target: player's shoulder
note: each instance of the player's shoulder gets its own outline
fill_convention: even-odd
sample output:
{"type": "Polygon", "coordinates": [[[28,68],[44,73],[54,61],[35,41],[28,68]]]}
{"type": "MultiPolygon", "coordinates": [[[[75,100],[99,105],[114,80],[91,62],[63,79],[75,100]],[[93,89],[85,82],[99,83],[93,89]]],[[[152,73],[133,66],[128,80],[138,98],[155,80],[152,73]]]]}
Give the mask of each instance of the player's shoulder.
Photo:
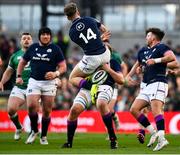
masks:
{"type": "Polygon", "coordinates": [[[168,45],[167,47],[167,45],[163,43],[160,43],[156,46],[159,48],[166,48],[170,49],[168,45]]]}
{"type": "Polygon", "coordinates": [[[116,58],[111,58],[110,61],[110,65],[120,65],[120,64],[116,58]]]}
{"type": "Polygon", "coordinates": [[[61,47],[55,44],[56,43],[52,43],[48,45],[50,46],[49,47],[56,49],[59,49],[61,47]]]}
{"type": "Polygon", "coordinates": [[[60,47],[60,46],[57,45],[53,43],[51,43],[50,45],[49,43],[49,48],[56,52],[60,52],[59,51],[61,52],[62,51],[60,47]]]}
{"type": "Polygon", "coordinates": [[[81,18],[83,20],[87,22],[99,22],[97,19],[89,16],[85,16],[81,18]]]}
{"type": "Polygon", "coordinates": [[[140,53],[141,53],[150,49],[148,46],[144,46],[137,52],[140,53]]]}
{"type": "Polygon", "coordinates": [[[163,43],[159,43],[158,45],[157,43],[156,49],[157,47],[158,51],[163,52],[163,53],[167,51],[171,50],[171,48],[165,44],[163,43]]]}
{"type": "Polygon", "coordinates": [[[11,59],[12,59],[20,55],[23,55],[23,51],[21,49],[17,51],[11,55],[11,59]]]}
{"type": "Polygon", "coordinates": [[[28,49],[36,48],[40,47],[40,44],[38,43],[34,43],[31,45],[30,46],[28,49]]]}

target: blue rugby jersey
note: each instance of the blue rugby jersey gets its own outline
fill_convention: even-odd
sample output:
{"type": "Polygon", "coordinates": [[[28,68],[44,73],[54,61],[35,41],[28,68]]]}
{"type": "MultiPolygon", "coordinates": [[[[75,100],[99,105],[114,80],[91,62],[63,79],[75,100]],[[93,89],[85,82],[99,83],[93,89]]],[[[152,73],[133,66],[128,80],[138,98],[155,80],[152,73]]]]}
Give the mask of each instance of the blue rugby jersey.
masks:
{"type": "Polygon", "coordinates": [[[56,68],[59,63],[64,60],[64,58],[63,54],[61,50],[58,46],[54,44],[50,44],[46,46],[42,46],[38,43],[35,43],[31,45],[24,55],[23,58],[25,61],[30,61],[31,72],[30,77],[31,77],[37,80],[46,80],[45,78],[45,74],[50,71],[56,71],[56,68]]]}
{"type": "Polygon", "coordinates": [[[147,47],[143,47],[138,53],[138,59],[139,63],[143,66],[143,82],[147,83],[148,84],[159,81],[159,82],[163,82],[167,83],[166,71],[167,65],[166,63],[158,63],[153,65],[147,66],[146,62],[148,59],[155,58],[159,58],[164,56],[164,53],[170,50],[170,48],[164,44],[160,43],[159,43],[152,47],[153,48],[147,47]]]}
{"type": "Polygon", "coordinates": [[[89,17],[83,17],[75,19],[72,23],[72,25],[69,31],[69,35],[72,41],[74,42],[81,47],[84,51],[85,55],[98,55],[104,53],[106,49],[102,41],[100,36],[101,36],[99,28],[102,25],[96,19],[89,17]]]}

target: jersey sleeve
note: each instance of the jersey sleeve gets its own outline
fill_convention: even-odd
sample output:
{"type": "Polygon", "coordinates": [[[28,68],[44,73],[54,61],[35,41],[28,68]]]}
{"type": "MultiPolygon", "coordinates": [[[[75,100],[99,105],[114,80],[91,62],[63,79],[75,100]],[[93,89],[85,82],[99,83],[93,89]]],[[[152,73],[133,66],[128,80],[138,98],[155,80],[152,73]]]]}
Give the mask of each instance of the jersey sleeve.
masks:
{"type": "Polygon", "coordinates": [[[14,53],[10,58],[8,66],[15,70],[14,57],[14,53]]]}
{"type": "Polygon", "coordinates": [[[140,51],[138,51],[137,58],[138,62],[141,63],[140,56],[140,51]]]}
{"type": "Polygon", "coordinates": [[[142,61],[140,55],[145,49],[145,47],[141,48],[138,52],[137,57],[138,62],[141,63],[142,63],[142,61]]]}
{"type": "Polygon", "coordinates": [[[101,26],[101,22],[94,18],[90,17],[88,18],[90,18],[96,23],[98,28],[101,26]]]}
{"type": "Polygon", "coordinates": [[[60,47],[56,45],[55,44],[55,48],[57,52],[56,53],[56,62],[59,63],[63,61],[64,60],[65,60],[63,53],[60,47]]]}
{"type": "Polygon", "coordinates": [[[121,67],[119,63],[115,60],[113,59],[110,60],[110,65],[113,70],[117,72],[121,72],[121,67]]]}
{"type": "Polygon", "coordinates": [[[163,55],[168,51],[171,50],[167,45],[163,44],[161,44],[160,47],[161,51],[160,49],[160,54],[163,55]]]}
{"type": "Polygon", "coordinates": [[[23,59],[28,62],[29,61],[31,60],[31,52],[33,49],[33,45],[31,45],[28,49],[23,56],[23,59]]]}
{"type": "Polygon", "coordinates": [[[114,50],[111,54],[111,58],[114,59],[120,64],[123,62],[121,56],[119,52],[115,51],[114,50]]]}

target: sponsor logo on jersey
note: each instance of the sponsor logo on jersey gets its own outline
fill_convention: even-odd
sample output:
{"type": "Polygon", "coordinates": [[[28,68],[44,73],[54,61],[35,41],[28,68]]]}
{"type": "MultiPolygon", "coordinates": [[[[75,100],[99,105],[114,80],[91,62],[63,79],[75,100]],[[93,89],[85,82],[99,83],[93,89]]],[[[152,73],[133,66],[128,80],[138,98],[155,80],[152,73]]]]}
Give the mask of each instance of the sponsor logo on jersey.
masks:
{"type": "Polygon", "coordinates": [[[52,49],[47,49],[47,52],[50,53],[52,52],[52,49]]]}
{"type": "Polygon", "coordinates": [[[19,56],[18,55],[17,60],[19,60],[23,57],[21,56],[19,56]]]}
{"type": "Polygon", "coordinates": [[[85,27],[85,26],[82,22],[78,22],[76,26],[76,28],[78,31],[82,31],[85,27]]]}
{"type": "Polygon", "coordinates": [[[36,53],[37,56],[33,56],[32,60],[33,58],[33,60],[37,60],[50,61],[50,58],[45,57],[48,55],[46,54],[44,54],[36,53]]]}

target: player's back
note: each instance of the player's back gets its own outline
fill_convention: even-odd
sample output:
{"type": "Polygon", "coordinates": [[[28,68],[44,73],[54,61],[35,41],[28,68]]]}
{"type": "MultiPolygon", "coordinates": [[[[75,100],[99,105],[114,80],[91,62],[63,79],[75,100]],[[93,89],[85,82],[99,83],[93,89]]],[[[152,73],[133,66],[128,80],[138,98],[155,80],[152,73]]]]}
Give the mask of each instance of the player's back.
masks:
{"type": "Polygon", "coordinates": [[[98,55],[104,53],[106,49],[104,45],[101,40],[99,28],[101,25],[100,23],[93,18],[89,17],[82,17],[74,20],[70,29],[69,34],[70,37],[72,41],[79,45],[84,51],[85,54],[88,55],[98,55]]]}

